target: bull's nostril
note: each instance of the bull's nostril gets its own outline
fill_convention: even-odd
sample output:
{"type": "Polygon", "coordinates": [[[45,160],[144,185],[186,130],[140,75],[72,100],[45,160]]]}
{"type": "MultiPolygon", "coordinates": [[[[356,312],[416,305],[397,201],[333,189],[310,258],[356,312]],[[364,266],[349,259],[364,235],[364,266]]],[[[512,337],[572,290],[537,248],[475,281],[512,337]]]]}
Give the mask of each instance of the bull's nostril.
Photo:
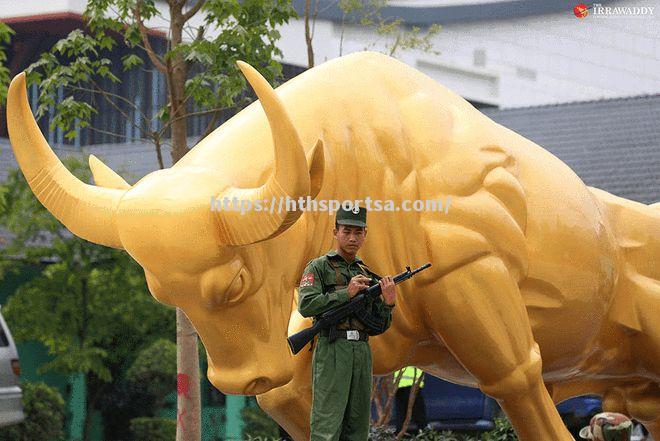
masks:
{"type": "Polygon", "coordinates": [[[259,377],[249,382],[245,389],[244,393],[249,395],[260,394],[265,392],[271,389],[271,381],[266,377],[259,377]]]}

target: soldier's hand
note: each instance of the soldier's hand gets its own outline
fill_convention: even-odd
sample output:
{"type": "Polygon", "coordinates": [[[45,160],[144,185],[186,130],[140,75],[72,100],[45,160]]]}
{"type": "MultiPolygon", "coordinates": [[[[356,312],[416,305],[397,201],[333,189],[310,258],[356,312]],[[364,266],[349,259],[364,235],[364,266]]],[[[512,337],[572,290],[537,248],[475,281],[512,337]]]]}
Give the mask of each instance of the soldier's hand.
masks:
{"type": "Polygon", "coordinates": [[[396,298],[395,284],[393,280],[392,276],[386,276],[378,281],[381,287],[381,291],[384,301],[388,305],[394,305],[396,298]]]}
{"type": "Polygon", "coordinates": [[[348,290],[349,298],[352,298],[360,292],[360,291],[369,287],[370,278],[360,274],[353,277],[350,281],[348,286],[348,290]]]}

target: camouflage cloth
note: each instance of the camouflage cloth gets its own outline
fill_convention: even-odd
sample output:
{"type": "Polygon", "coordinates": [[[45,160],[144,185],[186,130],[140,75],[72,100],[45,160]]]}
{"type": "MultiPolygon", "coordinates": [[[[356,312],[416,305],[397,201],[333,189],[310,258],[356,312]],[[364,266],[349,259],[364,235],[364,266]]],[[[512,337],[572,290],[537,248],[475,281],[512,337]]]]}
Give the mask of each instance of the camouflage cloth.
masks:
{"type": "Polygon", "coordinates": [[[595,415],[591,420],[589,426],[583,428],[580,432],[580,437],[587,439],[598,441],[630,441],[633,427],[632,421],[626,416],[618,413],[610,412],[605,412],[595,415]]]}

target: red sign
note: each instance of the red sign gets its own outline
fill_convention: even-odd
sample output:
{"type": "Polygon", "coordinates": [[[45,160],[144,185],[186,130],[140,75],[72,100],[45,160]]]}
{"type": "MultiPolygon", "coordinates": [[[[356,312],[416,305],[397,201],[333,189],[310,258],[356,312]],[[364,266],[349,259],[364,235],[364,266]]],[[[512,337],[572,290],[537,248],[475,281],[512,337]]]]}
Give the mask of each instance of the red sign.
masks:
{"type": "Polygon", "coordinates": [[[177,376],[177,395],[183,395],[185,398],[190,399],[189,392],[190,386],[190,382],[188,374],[178,373],[177,376]]]}

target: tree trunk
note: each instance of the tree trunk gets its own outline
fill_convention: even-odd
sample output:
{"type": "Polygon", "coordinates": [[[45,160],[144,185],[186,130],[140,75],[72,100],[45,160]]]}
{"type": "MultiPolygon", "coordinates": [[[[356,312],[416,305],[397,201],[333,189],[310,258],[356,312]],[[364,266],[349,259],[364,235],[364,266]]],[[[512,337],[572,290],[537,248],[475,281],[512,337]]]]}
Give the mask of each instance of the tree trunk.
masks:
{"type": "Polygon", "coordinates": [[[200,411],[201,413],[199,370],[199,359],[197,345],[197,334],[192,324],[182,310],[177,309],[177,397],[178,409],[176,441],[199,441],[201,437],[200,411]]]}
{"type": "Polygon", "coordinates": [[[91,433],[92,414],[92,410],[90,407],[90,401],[86,399],[85,408],[85,414],[83,422],[83,441],[89,441],[91,433]]]}
{"type": "MultiPolygon", "coordinates": [[[[400,432],[396,435],[396,441],[400,441],[406,433],[409,424],[411,419],[413,406],[417,396],[421,382],[422,382],[424,377],[423,371],[419,377],[414,377],[415,379],[408,398],[408,403],[406,411],[406,415],[400,432]]],[[[414,375],[416,376],[417,372],[415,368],[414,375]]]]}
{"type": "MultiPolygon", "coordinates": [[[[200,392],[199,359],[197,345],[197,334],[192,324],[183,311],[177,308],[177,422],[176,441],[199,441],[201,437],[201,415],[200,392]]],[[[188,67],[181,53],[177,52],[167,62],[167,78],[169,91],[172,144],[171,156],[173,165],[187,153],[187,112],[185,102],[185,83],[188,71],[188,67]]],[[[182,34],[185,21],[182,9],[184,2],[174,1],[169,1],[170,17],[171,47],[176,49],[182,42],[182,34]]]]}
{"type": "Polygon", "coordinates": [[[312,38],[310,26],[311,2],[311,0],[306,0],[305,5],[305,15],[304,19],[305,27],[305,38],[307,50],[308,62],[308,69],[314,67],[314,55],[312,42],[312,38]]]}
{"type": "Polygon", "coordinates": [[[85,405],[84,432],[83,437],[84,441],[88,441],[91,435],[93,419],[92,419],[96,404],[98,400],[99,395],[98,391],[90,395],[89,392],[89,386],[91,382],[88,377],[88,375],[85,375],[84,378],[87,397],[85,405]]]}
{"type": "MultiPolygon", "coordinates": [[[[185,95],[185,84],[188,72],[188,66],[180,50],[174,53],[171,58],[167,60],[167,74],[169,86],[170,112],[172,144],[172,163],[174,164],[186,154],[188,150],[187,143],[187,115],[185,95]]],[[[170,2],[171,25],[171,47],[176,49],[182,42],[182,35],[185,22],[182,11],[182,6],[176,2],[170,2]]]]}

